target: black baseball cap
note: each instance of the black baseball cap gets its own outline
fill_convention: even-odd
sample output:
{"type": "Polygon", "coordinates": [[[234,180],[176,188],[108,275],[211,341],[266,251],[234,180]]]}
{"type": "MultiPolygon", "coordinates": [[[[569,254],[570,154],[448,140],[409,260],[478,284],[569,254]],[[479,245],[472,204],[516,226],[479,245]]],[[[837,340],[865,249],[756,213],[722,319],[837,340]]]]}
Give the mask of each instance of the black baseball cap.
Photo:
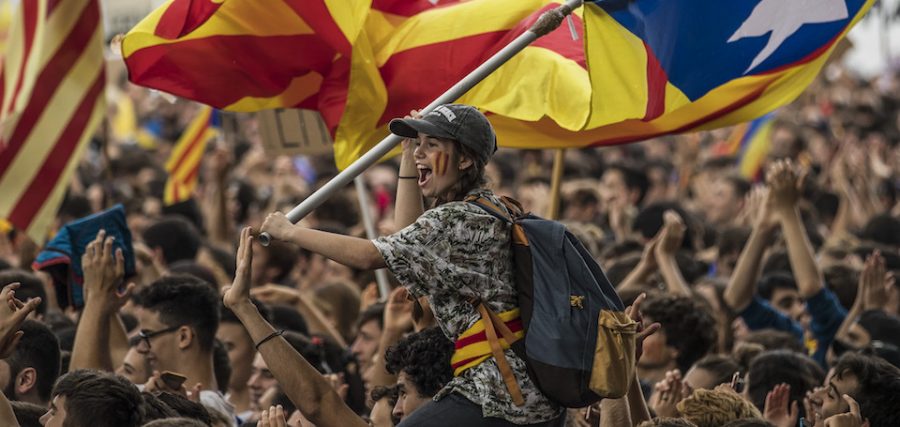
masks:
{"type": "Polygon", "coordinates": [[[482,113],[472,106],[460,104],[445,104],[439,106],[419,119],[395,119],[390,122],[389,128],[392,133],[407,138],[417,138],[419,132],[438,138],[455,140],[469,148],[486,164],[497,149],[496,136],[492,126],[486,117],[482,113]]]}

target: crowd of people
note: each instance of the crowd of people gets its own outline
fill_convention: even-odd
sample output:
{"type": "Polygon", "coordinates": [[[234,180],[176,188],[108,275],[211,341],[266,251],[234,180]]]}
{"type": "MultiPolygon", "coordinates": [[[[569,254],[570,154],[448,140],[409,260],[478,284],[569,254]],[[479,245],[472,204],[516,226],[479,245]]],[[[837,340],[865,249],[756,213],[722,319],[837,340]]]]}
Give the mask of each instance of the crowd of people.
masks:
{"type": "Polygon", "coordinates": [[[255,116],[226,113],[222,133],[205,153],[194,198],[171,206],[164,205],[165,161],[197,107],[118,80],[108,115],[111,123],[138,123],[98,134],[81,163],[58,214],[57,227],[122,203],[132,246],[123,251],[112,231],[102,230],[84,243],[77,283],[32,267],[43,245],[10,228],[0,238],[0,424],[7,426],[320,426],[471,425],[879,427],[900,425],[900,205],[900,72],[891,72],[867,82],[833,64],[798,100],[776,112],[767,158],[751,176],[739,174],[740,152],[723,152],[734,129],[664,137],[622,146],[566,150],[558,217],[597,260],[634,318],[649,330],[640,336],[633,392],[583,408],[563,408],[546,398],[529,379],[523,361],[506,350],[524,404],[517,404],[493,357],[460,372],[451,363],[463,335],[479,317],[468,298],[480,299],[500,314],[517,306],[509,268],[508,227],[461,200],[468,195],[514,197],[530,212],[551,217],[551,151],[496,150],[480,114],[458,106],[420,118],[415,112],[390,127],[405,138],[403,155],[368,169],[363,207],[354,186],[339,191],[294,227],[281,215],[337,173],[329,156],[274,156],[264,150],[255,116]],[[388,268],[389,294],[381,295],[373,269],[388,268]],[[372,214],[380,237],[366,236],[361,209],[372,214]],[[256,241],[261,230],[275,238],[266,248],[256,241]],[[127,257],[134,257],[134,274],[126,274],[127,257]]]}

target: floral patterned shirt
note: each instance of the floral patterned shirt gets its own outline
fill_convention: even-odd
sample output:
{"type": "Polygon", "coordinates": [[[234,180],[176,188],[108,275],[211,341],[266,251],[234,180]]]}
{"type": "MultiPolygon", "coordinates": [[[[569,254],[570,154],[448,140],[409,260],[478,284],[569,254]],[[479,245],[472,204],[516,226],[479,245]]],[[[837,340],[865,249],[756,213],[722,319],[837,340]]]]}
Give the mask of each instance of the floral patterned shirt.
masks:
{"type": "MultiPolygon", "coordinates": [[[[409,290],[414,296],[427,296],[440,328],[448,338],[455,341],[459,335],[480,319],[478,312],[468,301],[472,296],[481,300],[497,313],[516,308],[517,300],[509,242],[510,226],[487,213],[476,205],[465,202],[450,202],[427,211],[408,227],[392,235],[379,238],[373,241],[391,271],[409,290]]],[[[525,402],[521,408],[513,404],[495,360],[491,358],[453,378],[435,397],[437,401],[453,391],[481,406],[484,417],[499,417],[516,424],[531,424],[549,421],[560,416],[563,410],[545,397],[527,375],[525,363],[510,350],[506,350],[506,356],[520,386],[525,402]]],[[[498,206],[502,206],[501,201],[488,190],[475,190],[469,194],[487,198],[498,206]]]]}

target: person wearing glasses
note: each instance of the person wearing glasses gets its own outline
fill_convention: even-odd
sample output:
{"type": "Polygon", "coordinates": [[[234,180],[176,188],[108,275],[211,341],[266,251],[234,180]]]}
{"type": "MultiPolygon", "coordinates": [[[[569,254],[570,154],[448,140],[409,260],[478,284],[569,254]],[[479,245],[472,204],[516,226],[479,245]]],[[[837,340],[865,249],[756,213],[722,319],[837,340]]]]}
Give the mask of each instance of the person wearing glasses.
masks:
{"type": "Polygon", "coordinates": [[[145,356],[149,365],[154,372],[147,384],[164,389],[169,388],[160,377],[160,372],[171,371],[185,376],[184,386],[191,391],[200,388],[200,401],[206,407],[226,415],[230,420],[235,420],[234,408],[227,402],[221,393],[215,378],[213,364],[213,345],[220,318],[218,296],[209,285],[192,276],[184,275],[174,275],[161,278],[143,289],[137,296],[139,307],[135,314],[138,320],[137,351],[145,356]]]}

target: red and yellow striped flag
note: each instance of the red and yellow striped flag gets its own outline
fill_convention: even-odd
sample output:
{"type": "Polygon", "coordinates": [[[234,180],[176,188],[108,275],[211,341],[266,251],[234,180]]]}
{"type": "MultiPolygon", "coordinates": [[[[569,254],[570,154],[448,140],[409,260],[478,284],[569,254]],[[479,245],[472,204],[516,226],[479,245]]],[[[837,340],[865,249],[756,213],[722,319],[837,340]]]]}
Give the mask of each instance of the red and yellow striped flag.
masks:
{"type": "Polygon", "coordinates": [[[71,177],[105,111],[104,85],[103,36],[99,3],[95,0],[27,0],[21,2],[12,24],[2,71],[2,103],[0,116],[0,218],[5,218],[38,242],[43,241],[64,195],[71,177]]]}
{"type": "MultiPolygon", "coordinates": [[[[542,11],[559,4],[550,0],[353,0],[305,0],[300,8],[297,0],[263,3],[252,0],[232,0],[189,19],[170,10],[181,10],[185,0],[173,0],[147,17],[126,35],[121,46],[131,81],[227,110],[244,111],[289,107],[319,110],[334,137],[336,165],[343,169],[387,134],[387,121],[424,106],[530,26],[542,11]],[[161,31],[172,26],[193,31],[161,31]]],[[[540,144],[572,145],[580,141],[575,134],[586,119],[591,91],[580,38],[573,38],[567,25],[537,41],[460,100],[490,112],[502,146],[537,148],[540,144]]],[[[575,33],[583,35],[581,19],[576,13],[572,20],[575,33]]]]}
{"type": "Polygon", "coordinates": [[[215,113],[211,107],[202,106],[198,113],[185,130],[175,145],[165,165],[165,169],[169,173],[164,192],[164,204],[168,206],[182,202],[190,199],[196,187],[200,163],[208,141],[216,136],[217,132],[213,125],[215,113]]]}

